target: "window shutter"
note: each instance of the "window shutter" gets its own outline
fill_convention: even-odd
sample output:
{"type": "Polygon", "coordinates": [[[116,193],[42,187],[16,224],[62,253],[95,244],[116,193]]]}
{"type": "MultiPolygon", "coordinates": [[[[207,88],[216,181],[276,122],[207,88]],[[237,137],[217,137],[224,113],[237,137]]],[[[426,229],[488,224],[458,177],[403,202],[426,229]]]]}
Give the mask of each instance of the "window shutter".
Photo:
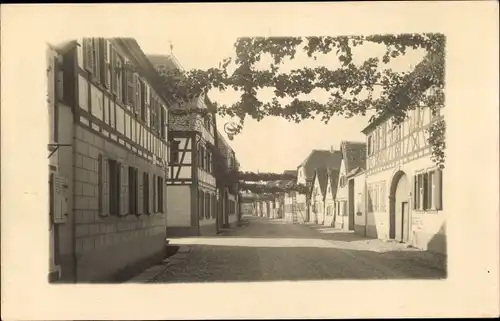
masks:
{"type": "Polygon", "coordinates": [[[435,208],[438,210],[442,210],[443,206],[442,201],[442,170],[439,170],[435,171],[435,184],[434,193],[435,208]]]}
{"type": "Polygon", "coordinates": [[[144,203],[144,186],[143,175],[139,175],[139,173],[138,169],[136,169],[137,185],[138,183],[137,193],[137,197],[138,203],[137,208],[138,208],[137,212],[139,215],[143,213],[144,203]]]}
{"type": "Polygon", "coordinates": [[[109,44],[109,48],[110,64],[109,68],[110,72],[109,74],[110,76],[109,83],[110,81],[111,92],[116,95],[117,93],[117,80],[118,76],[117,69],[117,59],[116,52],[112,46],[113,45],[109,44]]]}
{"type": "Polygon", "coordinates": [[[99,187],[100,206],[99,204],[100,215],[105,216],[109,216],[109,177],[108,164],[107,160],[103,155],[99,155],[98,161],[99,165],[99,187]]]}
{"type": "Polygon", "coordinates": [[[128,182],[129,178],[128,176],[128,172],[126,166],[119,164],[119,166],[121,174],[121,179],[120,200],[120,215],[124,216],[128,214],[129,212],[129,203],[128,182]]]}
{"type": "Polygon", "coordinates": [[[149,213],[154,213],[154,176],[149,175],[149,213]]]}
{"type": "Polygon", "coordinates": [[[91,73],[92,73],[94,69],[93,50],[93,43],[91,38],[84,38],[83,41],[83,46],[84,64],[84,68],[90,72],[91,73]]]}
{"type": "Polygon", "coordinates": [[[145,120],[146,124],[150,124],[150,112],[151,96],[150,87],[146,85],[145,88],[145,109],[146,107],[145,114],[145,120]]]}
{"type": "Polygon", "coordinates": [[[122,66],[122,102],[125,104],[129,103],[128,102],[128,76],[129,72],[126,68],[125,63],[123,63],[122,66]]]}
{"type": "Polygon", "coordinates": [[[428,209],[428,203],[429,195],[428,190],[429,192],[428,185],[429,185],[428,178],[428,173],[424,173],[422,176],[423,184],[422,188],[423,200],[423,208],[424,210],[428,209]]]}
{"type": "Polygon", "coordinates": [[[139,75],[136,73],[134,73],[133,76],[133,85],[135,94],[133,98],[134,99],[133,103],[134,107],[134,112],[135,110],[136,115],[140,115],[141,111],[141,101],[140,82],[139,75]]]}
{"type": "Polygon", "coordinates": [[[153,175],[152,184],[153,190],[152,188],[153,196],[153,208],[152,206],[153,213],[157,213],[157,190],[156,185],[157,187],[156,180],[156,175],[153,175]]]}
{"type": "Polygon", "coordinates": [[[94,38],[92,39],[93,45],[92,44],[93,50],[93,70],[92,72],[93,76],[97,83],[100,83],[100,75],[101,77],[100,71],[100,67],[99,63],[100,61],[99,38],[94,38]]]}
{"type": "Polygon", "coordinates": [[[103,84],[106,88],[110,88],[110,79],[111,69],[109,49],[108,42],[104,37],[101,41],[102,45],[101,47],[102,55],[103,59],[101,60],[103,61],[102,68],[102,80],[103,84]]]}
{"type": "Polygon", "coordinates": [[[412,178],[412,188],[413,186],[412,197],[413,209],[416,210],[417,208],[417,198],[418,188],[417,179],[416,175],[413,175],[412,178]]]}
{"type": "Polygon", "coordinates": [[[427,188],[426,207],[427,209],[431,209],[434,204],[434,196],[435,174],[433,171],[426,173],[427,181],[427,188]]]}

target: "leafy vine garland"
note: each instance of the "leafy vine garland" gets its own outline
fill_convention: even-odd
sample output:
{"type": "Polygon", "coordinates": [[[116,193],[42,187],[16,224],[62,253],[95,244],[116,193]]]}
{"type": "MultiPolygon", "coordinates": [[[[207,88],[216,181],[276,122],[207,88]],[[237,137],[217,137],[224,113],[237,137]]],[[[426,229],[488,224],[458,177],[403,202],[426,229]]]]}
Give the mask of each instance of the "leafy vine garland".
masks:
{"type": "MultiPolygon", "coordinates": [[[[235,135],[243,129],[245,117],[249,116],[258,121],[268,116],[277,116],[295,122],[318,117],[327,124],[334,114],[349,118],[356,115],[366,115],[368,110],[374,110],[376,114],[370,121],[382,115],[391,114],[395,124],[402,122],[407,116],[407,112],[418,106],[426,106],[434,110],[444,107],[445,63],[445,35],[436,33],[413,34],[323,37],[270,37],[238,38],[235,43],[235,59],[225,58],[218,67],[205,70],[194,69],[185,72],[175,69],[161,69],[160,73],[163,83],[164,93],[182,101],[190,101],[213,90],[225,91],[232,88],[240,93],[240,100],[232,105],[225,105],[214,102],[212,104],[218,114],[231,116],[238,120],[235,135]],[[301,48],[312,59],[316,59],[317,55],[335,53],[341,66],[334,70],[323,67],[294,69],[287,73],[280,72],[280,66],[287,59],[293,59],[301,48]],[[427,55],[413,71],[395,72],[386,65],[394,59],[407,53],[408,49],[423,49],[427,55]],[[384,46],[385,51],[382,57],[371,57],[360,63],[354,63],[353,48],[372,43],[384,46]],[[318,88],[330,93],[330,100],[326,103],[299,98],[301,95],[308,94],[318,88]],[[257,96],[258,90],[266,87],[273,88],[275,97],[269,102],[261,102],[257,96]],[[273,61],[267,70],[257,70],[256,65],[266,55],[270,55],[273,61]],[[227,68],[234,62],[236,68],[230,73],[227,68]],[[283,103],[280,98],[290,98],[289,103],[283,103]]],[[[441,130],[441,139],[429,138],[429,142],[432,146],[434,161],[444,167],[444,130],[441,130]]],[[[437,132],[441,125],[435,125],[437,132]]]]}

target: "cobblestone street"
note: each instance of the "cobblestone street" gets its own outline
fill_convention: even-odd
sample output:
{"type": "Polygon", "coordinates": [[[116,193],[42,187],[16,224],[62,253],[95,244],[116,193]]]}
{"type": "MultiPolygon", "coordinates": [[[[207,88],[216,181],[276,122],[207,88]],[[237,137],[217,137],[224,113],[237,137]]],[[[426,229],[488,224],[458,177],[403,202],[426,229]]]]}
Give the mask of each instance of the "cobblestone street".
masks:
{"type": "Polygon", "coordinates": [[[243,217],[247,224],[241,227],[234,228],[222,235],[211,237],[171,239],[171,244],[188,246],[192,249],[185,259],[167,269],[152,281],[157,283],[190,282],[262,281],[293,280],[373,279],[437,279],[446,277],[444,270],[436,267],[443,264],[443,258],[416,249],[408,248],[402,244],[386,242],[374,239],[368,239],[352,233],[318,225],[293,225],[282,221],[253,217],[243,217]]]}

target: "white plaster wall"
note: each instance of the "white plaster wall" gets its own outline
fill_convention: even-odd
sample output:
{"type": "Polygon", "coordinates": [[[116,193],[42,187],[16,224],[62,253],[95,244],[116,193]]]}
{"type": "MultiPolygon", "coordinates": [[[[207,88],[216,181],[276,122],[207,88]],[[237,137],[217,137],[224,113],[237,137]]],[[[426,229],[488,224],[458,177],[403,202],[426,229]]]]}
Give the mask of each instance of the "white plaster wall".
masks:
{"type": "Polygon", "coordinates": [[[354,177],[354,194],[355,221],[355,225],[365,225],[366,206],[366,202],[364,201],[365,197],[365,177],[364,173],[354,177]]]}
{"type": "Polygon", "coordinates": [[[186,226],[191,226],[191,195],[190,186],[167,186],[167,227],[186,226]]]}
{"type": "Polygon", "coordinates": [[[376,174],[367,176],[366,181],[367,185],[372,182],[386,180],[386,191],[387,196],[386,205],[386,211],[382,212],[367,213],[367,225],[375,225],[379,239],[389,239],[389,202],[390,188],[393,176],[399,169],[406,173],[409,185],[408,201],[410,206],[411,229],[410,236],[410,242],[414,245],[418,247],[427,242],[435,234],[444,234],[445,215],[445,211],[448,201],[444,196],[448,194],[444,192],[447,185],[447,176],[444,169],[442,185],[443,187],[443,210],[439,211],[417,212],[413,210],[412,194],[413,190],[413,186],[412,175],[421,170],[435,169],[435,165],[429,157],[425,157],[413,161],[376,174]]]}

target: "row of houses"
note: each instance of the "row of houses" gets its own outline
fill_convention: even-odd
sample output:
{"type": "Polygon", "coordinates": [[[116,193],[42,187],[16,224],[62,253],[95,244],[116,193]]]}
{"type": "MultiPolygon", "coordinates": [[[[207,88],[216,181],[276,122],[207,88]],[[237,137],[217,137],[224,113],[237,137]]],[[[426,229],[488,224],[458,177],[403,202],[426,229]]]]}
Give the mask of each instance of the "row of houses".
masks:
{"type": "Polygon", "coordinates": [[[364,142],[341,141],[339,150],[313,150],[307,158],[294,170],[285,173],[295,172],[297,178],[293,181],[280,181],[276,183],[284,187],[288,184],[297,183],[308,186],[308,194],[302,194],[295,192],[277,194],[273,200],[261,200],[256,203],[254,214],[272,218],[282,218],[291,223],[313,223],[353,231],[364,236],[386,240],[393,240],[411,245],[428,251],[446,254],[445,214],[443,202],[443,171],[431,159],[431,147],[427,140],[429,127],[437,121],[444,119],[444,108],[434,115],[428,107],[418,107],[409,112],[407,119],[397,126],[394,125],[390,114],[386,114],[373,121],[361,131],[367,136],[364,142]]]}
{"type": "Polygon", "coordinates": [[[47,51],[47,64],[49,127],[50,131],[49,146],[50,280],[64,282],[97,282],[115,279],[124,273],[164,258],[166,239],[172,236],[205,235],[214,234],[236,222],[239,216],[237,186],[226,184],[224,174],[239,165],[234,152],[217,129],[215,113],[208,112],[207,118],[197,114],[178,115],[173,109],[196,107],[209,110],[210,104],[208,97],[202,97],[185,104],[164,93],[158,68],[182,68],[173,55],[147,56],[135,40],[130,38],[82,38],[56,46],[49,45],[47,51]]]}

